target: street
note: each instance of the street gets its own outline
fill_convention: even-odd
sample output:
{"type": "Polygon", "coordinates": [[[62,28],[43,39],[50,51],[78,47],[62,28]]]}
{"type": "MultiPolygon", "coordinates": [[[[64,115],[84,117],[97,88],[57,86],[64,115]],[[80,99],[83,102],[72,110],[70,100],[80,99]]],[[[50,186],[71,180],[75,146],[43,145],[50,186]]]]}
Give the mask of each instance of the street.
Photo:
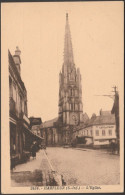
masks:
{"type": "Polygon", "coordinates": [[[72,149],[68,148],[48,148],[47,151],[48,156],[53,166],[58,172],[62,174],[67,185],[89,185],[87,184],[94,185],[107,185],[107,184],[111,185],[115,184],[119,184],[120,176],[120,168],[119,156],[105,153],[104,151],[92,150],[87,149],[83,150],[72,149]]]}
{"type": "Polygon", "coordinates": [[[17,186],[24,185],[24,183],[30,186],[31,184],[34,185],[45,185],[45,183],[39,181],[42,177],[38,178],[38,174],[40,177],[40,172],[46,172],[46,173],[52,169],[50,168],[52,168],[60,174],[63,175],[63,178],[66,183],[66,185],[112,185],[119,184],[120,182],[120,157],[117,155],[110,154],[105,151],[101,150],[80,149],[70,148],[52,147],[48,147],[46,150],[47,155],[48,159],[49,159],[49,164],[47,159],[47,158],[46,158],[43,150],[39,151],[35,160],[31,160],[25,164],[19,165],[16,168],[12,173],[12,180],[13,186],[17,186]],[[20,177],[21,179],[21,173],[27,173],[28,171],[33,174],[34,172],[34,182],[33,179],[33,175],[32,178],[32,182],[31,179],[31,174],[29,174],[30,180],[26,179],[26,174],[23,174],[23,177],[21,181],[20,177]],[[18,182],[17,179],[17,173],[18,175],[18,182]],[[37,169],[37,173],[36,175],[36,171],[37,169]],[[37,177],[37,181],[35,181],[36,179],[37,177]]]}

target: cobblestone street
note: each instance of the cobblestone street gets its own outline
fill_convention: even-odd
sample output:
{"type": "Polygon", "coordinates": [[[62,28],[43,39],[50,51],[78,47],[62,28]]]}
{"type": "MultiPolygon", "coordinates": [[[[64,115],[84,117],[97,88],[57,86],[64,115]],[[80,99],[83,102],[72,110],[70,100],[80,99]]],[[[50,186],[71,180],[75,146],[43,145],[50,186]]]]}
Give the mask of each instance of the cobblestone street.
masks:
{"type": "Polygon", "coordinates": [[[47,156],[49,160],[50,164],[49,164],[47,159],[43,150],[39,151],[37,154],[37,158],[34,160],[31,159],[30,161],[24,164],[16,166],[16,169],[11,173],[12,183],[13,186],[20,186],[41,185],[45,185],[45,178],[42,182],[42,176],[47,177],[47,173],[51,170],[51,167],[60,174],[63,175],[63,178],[66,183],[66,185],[108,185],[119,184],[120,182],[120,173],[119,168],[120,164],[120,160],[118,155],[113,155],[100,150],[81,149],[63,148],[50,147],[46,149],[47,156]]]}
{"type": "Polygon", "coordinates": [[[94,150],[90,150],[88,149],[84,150],[80,150],[68,148],[47,148],[47,153],[52,165],[58,172],[62,174],[67,185],[89,185],[87,184],[94,185],[107,185],[119,184],[120,182],[120,160],[119,156],[110,154],[105,152],[106,151],[94,150]]]}

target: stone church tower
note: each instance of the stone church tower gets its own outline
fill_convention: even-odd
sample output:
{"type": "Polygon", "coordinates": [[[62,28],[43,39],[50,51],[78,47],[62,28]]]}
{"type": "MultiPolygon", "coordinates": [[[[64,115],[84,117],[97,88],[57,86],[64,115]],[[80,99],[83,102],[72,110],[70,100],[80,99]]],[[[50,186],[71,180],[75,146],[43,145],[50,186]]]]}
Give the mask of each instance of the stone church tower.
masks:
{"type": "Polygon", "coordinates": [[[62,68],[62,70],[59,75],[59,120],[62,124],[62,126],[70,126],[79,125],[82,121],[83,112],[82,97],[81,77],[80,71],[78,67],[77,69],[75,66],[73,54],[72,44],[70,30],[68,18],[68,14],[66,14],[66,20],[65,33],[64,52],[64,60],[62,68]]]}

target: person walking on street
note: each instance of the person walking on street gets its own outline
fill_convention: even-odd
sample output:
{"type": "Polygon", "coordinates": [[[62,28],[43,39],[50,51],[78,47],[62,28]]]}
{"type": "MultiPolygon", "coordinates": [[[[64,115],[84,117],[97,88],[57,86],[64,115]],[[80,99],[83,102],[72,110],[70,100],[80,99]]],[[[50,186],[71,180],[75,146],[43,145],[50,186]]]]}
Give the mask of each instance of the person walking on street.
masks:
{"type": "Polygon", "coordinates": [[[34,141],[31,147],[31,151],[33,159],[36,159],[36,151],[37,149],[36,142],[34,141]]]}

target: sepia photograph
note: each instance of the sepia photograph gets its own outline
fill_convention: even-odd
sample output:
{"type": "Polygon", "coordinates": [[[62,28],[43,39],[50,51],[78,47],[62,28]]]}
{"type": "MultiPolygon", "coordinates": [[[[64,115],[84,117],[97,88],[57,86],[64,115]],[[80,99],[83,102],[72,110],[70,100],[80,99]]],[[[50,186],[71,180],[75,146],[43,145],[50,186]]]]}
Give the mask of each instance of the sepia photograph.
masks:
{"type": "Polygon", "coordinates": [[[1,3],[1,72],[2,94],[1,124],[2,162],[1,172],[2,180],[2,193],[6,194],[13,193],[17,194],[22,193],[76,193],[123,192],[124,170],[123,164],[124,154],[124,90],[124,25],[124,13],[122,1],[85,1],[81,2],[21,2],[1,3]]]}

